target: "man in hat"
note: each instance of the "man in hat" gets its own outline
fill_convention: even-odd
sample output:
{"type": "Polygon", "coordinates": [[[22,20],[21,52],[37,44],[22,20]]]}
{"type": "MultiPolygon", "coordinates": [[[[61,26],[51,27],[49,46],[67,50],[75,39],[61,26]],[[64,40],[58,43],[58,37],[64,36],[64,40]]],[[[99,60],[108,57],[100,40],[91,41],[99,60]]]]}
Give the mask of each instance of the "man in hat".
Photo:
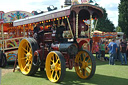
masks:
{"type": "Polygon", "coordinates": [[[55,35],[57,40],[60,42],[63,42],[63,35],[62,37],[63,32],[65,29],[65,24],[62,22],[59,28],[58,26],[56,29],[56,35],[55,35]]]}

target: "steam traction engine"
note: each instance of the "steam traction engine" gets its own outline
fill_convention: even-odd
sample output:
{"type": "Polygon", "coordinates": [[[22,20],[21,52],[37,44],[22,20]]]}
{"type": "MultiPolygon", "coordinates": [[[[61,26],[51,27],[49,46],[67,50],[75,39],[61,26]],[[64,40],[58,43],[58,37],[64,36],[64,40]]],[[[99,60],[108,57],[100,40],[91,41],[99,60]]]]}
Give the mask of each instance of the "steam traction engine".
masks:
{"type": "Polygon", "coordinates": [[[36,73],[38,69],[39,68],[44,69],[46,70],[46,74],[48,78],[51,82],[61,82],[64,77],[66,70],[66,68],[72,69],[74,67],[77,74],[80,78],[85,79],[89,79],[93,76],[95,72],[96,66],[95,60],[91,52],[87,51],[90,49],[90,44],[89,44],[91,36],[92,28],[92,20],[96,20],[97,22],[97,18],[104,16],[102,11],[99,7],[89,4],[78,4],[80,5],[75,5],[64,8],[60,10],[56,10],[51,12],[38,15],[33,17],[29,17],[28,19],[25,19],[14,21],[13,26],[18,26],[23,25],[25,28],[25,24],[30,24],[40,22],[37,24],[43,27],[43,29],[33,35],[37,36],[33,38],[24,38],[20,43],[18,50],[18,62],[21,72],[25,75],[32,75],[36,73]]]}

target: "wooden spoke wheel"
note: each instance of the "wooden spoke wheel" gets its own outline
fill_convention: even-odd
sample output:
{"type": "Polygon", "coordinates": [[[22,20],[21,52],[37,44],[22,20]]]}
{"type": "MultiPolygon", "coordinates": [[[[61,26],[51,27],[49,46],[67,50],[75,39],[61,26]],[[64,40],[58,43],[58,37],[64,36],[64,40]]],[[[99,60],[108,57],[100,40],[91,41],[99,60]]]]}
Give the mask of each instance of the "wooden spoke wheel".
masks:
{"type": "Polygon", "coordinates": [[[75,70],[78,76],[83,79],[89,79],[93,76],[95,72],[96,66],[95,60],[93,56],[89,51],[85,50],[81,50],[81,52],[80,50],[76,56],[75,61],[75,70]]]}
{"type": "Polygon", "coordinates": [[[18,62],[21,72],[25,75],[31,75],[35,74],[38,68],[39,67],[34,66],[33,63],[35,59],[34,58],[34,51],[38,49],[38,46],[36,41],[32,38],[27,38],[23,39],[20,43],[18,50],[18,62]]]}
{"type": "Polygon", "coordinates": [[[63,80],[65,73],[66,70],[65,65],[65,61],[63,55],[58,51],[53,51],[49,53],[46,59],[45,68],[46,66],[46,72],[48,79],[52,82],[59,82],[63,80]]]}

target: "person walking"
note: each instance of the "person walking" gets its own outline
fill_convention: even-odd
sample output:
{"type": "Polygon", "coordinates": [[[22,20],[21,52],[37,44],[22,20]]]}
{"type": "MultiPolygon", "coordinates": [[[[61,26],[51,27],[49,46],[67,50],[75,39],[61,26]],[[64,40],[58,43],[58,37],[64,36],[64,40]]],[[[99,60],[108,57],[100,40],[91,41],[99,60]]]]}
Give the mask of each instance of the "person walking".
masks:
{"type": "Polygon", "coordinates": [[[124,38],[122,42],[121,40],[120,46],[121,50],[121,64],[123,65],[124,64],[123,61],[124,60],[126,65],[127,63],[127,59],[126,54],[127,48],[127,44],[124,38]],[[124,56],[124,59],[123,58],[124,56]]]}
{"type": "Polygon", "coordinates": [[[109,59],[109,65],[114,65],[114,59],[116,55],[117,49],[117,44],[115,43],[115,39],[111,39],[113,40],[109,43],[109,46],[108,44],[110,58],[109,59]]]}
{"type": "Polygon", "coordinates": [[[100,60],[103,61],[104,61],[105,55],[105,43],[104,40],[100,46],[101,50],[101,55],[100,60]]]}

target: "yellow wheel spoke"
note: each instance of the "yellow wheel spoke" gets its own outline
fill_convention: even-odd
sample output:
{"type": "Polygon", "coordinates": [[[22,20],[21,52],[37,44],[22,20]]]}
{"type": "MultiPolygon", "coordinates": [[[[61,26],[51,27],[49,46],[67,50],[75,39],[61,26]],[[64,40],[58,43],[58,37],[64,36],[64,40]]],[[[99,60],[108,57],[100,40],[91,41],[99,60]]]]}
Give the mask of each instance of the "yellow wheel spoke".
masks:
{"type": "Polygon", "coordinates": [[[31,60],[29,63],[29,68],[31,68],[31,60]]]}
{"type": "Polygon", "coordinates": [[[91,59],[89,58],[88,58],[87,62],[91,59]]]}
{"type": "Polygon", "coordinates": [[[87,73],[86,69],[83,69],[82,71],[82,75],[83,77],[87,77],[86,73],[87,73]]]}
{"type": "Polygon", "coordinates": [[[79,57],[80,61],[82,61],[81,58],[81,56],[79,57]]]}
{"type": "Polygon", "coordinates": [[[31,62],[32,60],[33,59],[28,59],[28,62],[31,62]]]}
{"type": "Polygon", "coordinates": [[[81,71],[82,71],[83,68],[78,69],[81,71]]]}
{"type": "Polygon", "coordinates": [[[27,53],[23,52],[24,55],[27,55],[25,54],[27,53]]]}
{"type": "Polygon", "coordinates": [[[88,66],[88,67],[90,70],[92,69],[88,66]]]}
{"type": "Polygon", "coordinates": [[[55,71],[55,74],[54,79],[56,79],[57,75],[57,71],[55,71]]]}
{"type": "Polygon", "coordinates": [[[80,62],[81,63],[83,62],[79,60],[78,63],[80,62]]]}
{"type": "Polygon", "coordinates": [[[61,71],[61,67],[58,67],[58,71],[61,71]]]}
{"type": "Polygon", "coordinates": [[[31,62],[31,61],[28,62],[30,66],[31,62]]]}
{"type": "Polygon", "coordinates": [[[26,47],[28,52],[29,48],[29,43],[28,42],[26,47]]]}
{"type": "Polygon", "coordinates": [[[92,65],[92,63],[88,63],[88,65],[92,65]]]}
{"type": "Polygon", "coordinates": [[[55,54],[56,60],[58,60],[58,58],[55,54]]]}
{"type": "Polygon", "coordinates": [[[28,52],[23,46],[22,48],[23,50],[27,52],[28,52]]]}
{"type": "Polygon", "coordinates": [[[85,61],[86,56],[85,58],[83,55],[83,61],[85,61]]]}
{"type": "Polygon", "coordinates": [[[53,63],[55,63],[54,60],[54,55],[53,55],[51,60],[52,60],[53,63]]]}
{"type": "Polygon", "coordinates": [[[32,58],[32,54],[29,54],[29,59],[32,58]]]}
{"type": "Polygon", "coordinates": [[[21,60],[25,60],[26,58],[27,57],[23,57],[22,59],[21,57],[21,60]]]}
{"type": "Polygon", "coordinates": [[[78,62],[82,63],[82,60],[80,55],[78,62]]]}
{"type": "Polygon", "coordinates": [[[54,60],[50,59],[52,60],[50,61],[54,63],[54,60]]]}
{"type": "Polygon", "coordinates": [[[52,70],[51,77],[53,77],[53,74],[55,70],[52,70]]]}
{"type": "Polygon", "coordinates": [[[25,71],[27,68],[27,64],[24,68],[25,71]]]}
{"type": "Polygon", "coordinates": [[[57,77],[57,79],[58,81],[59,77],[56,71],[57,77]]]}
{"type": "Polygon", "coordinates": [[[31,53],[32,49],[30,48],[29,52],[31,53]]]}
{"type": "Polygon", "coordinates": [[[88,74],[89,75],[90,74],[85,68],[85,70],[88,74]]]}
{"type": "Polygon", "coordinates": [[[32,54],[29,55],[32,57],[32,54]]]}
{"type": "Polygon", "coordinates": [[[56,64],[58,63],[59,59],[57,59],[56,64]]]}
{"type": "Polygon", "coordinates": [[[87,56],[84,56],[85,53],[82,54],[83,60],[84,62],[86,57],[87,56]]]}

